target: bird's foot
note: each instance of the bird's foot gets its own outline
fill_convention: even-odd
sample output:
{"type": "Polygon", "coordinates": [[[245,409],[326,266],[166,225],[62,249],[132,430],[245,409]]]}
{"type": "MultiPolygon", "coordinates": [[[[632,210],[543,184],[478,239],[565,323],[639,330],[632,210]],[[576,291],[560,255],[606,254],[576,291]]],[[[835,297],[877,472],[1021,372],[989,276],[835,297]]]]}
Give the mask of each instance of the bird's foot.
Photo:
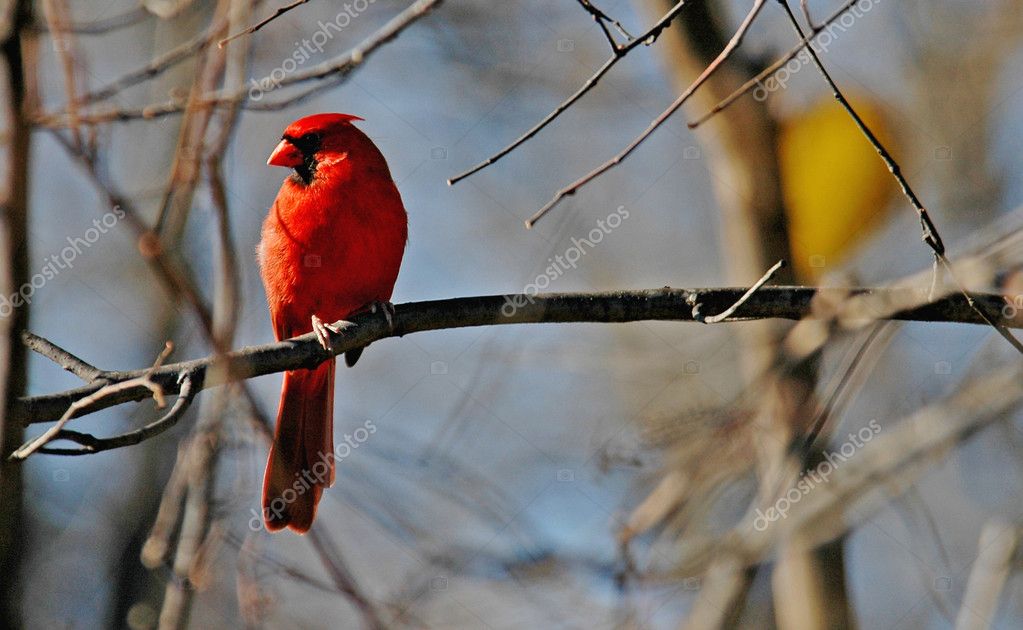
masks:
{"type": "Polygon", "coordinates": [[[315,313],[311,318],[312,325],[312,329],[321,345],[328,353],[331,349],[330,338],[331,333],[336,334],[340,333],[346,328],[355,324],[351,322],[343,322],[339,325],[331,324],[323,322],[315,313]]]}
{"type": "Polygon", "coordinates": [[[395,308],[394,304],[388,301],[373,301],[370,306],[370,312],[373,313],[383,312],[390,332],[394,332],[394,320],[395,308]]]}

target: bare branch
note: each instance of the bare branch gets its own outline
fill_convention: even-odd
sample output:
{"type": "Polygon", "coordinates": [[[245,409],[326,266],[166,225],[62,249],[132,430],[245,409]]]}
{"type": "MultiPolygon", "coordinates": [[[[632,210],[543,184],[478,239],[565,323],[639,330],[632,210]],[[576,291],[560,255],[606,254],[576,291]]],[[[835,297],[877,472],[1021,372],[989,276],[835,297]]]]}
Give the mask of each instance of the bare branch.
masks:
{"type": "Polygon", "coordinates": [[[27,331],[22,331],[22,340],[24,345],[34,352],[49,359],[67,371],[87,382],[91,382],[101,378],[103,374],[101,370],[65,350],[51,341],[33,334],[27,331]]]}
{"type": "MultiPolygon", "coordinates": [[[[229,107],[241,103],[247,110],[274,111],[290,106],[341,83],[375,51],[398,36],[407,28],[441,4],[444,0],[417,0],[375,32],[346,53],[320,64],[288,76],[275,85],[275,89],[319,80],[319,84],[298,95],[279,101],[252,103],[249,96],[250,88],[245,87],[207,92],[191,103],[179,98],[134,109],[117,109],[81,114],[78,119],[81,124],[93,124],[158,118],[181,113],[190,107],[201,108],[214,108],[229,107]]],[[[68,117],[64,112],[38,115],[37,123],[44,126],[60,128],[68,125],[68,117]]]]}
{"type": "MultiPolygon", "coordinates": [[[[898,183],[903,193],[917,212],[921,225],[924,240],[937,256],[944,256],[945,247],[928,212],[903,174],[900,167],[886,148],[853,107],[824,66],[814,47],[810,44],[806,48],[815,66],[830,88],[834,97],[854,122],[859,130],[867,139],[898,183]]],[[[805,34],[787,0],[780,1],[796,33],[800,39],[805,41],[805,34]]]]}
{"type": "Polygon", "coordinates": [[[568,186],[558,191],[551,200],[526,221],[526,227],[530,228],[542,217],[566,197],[573,195],[581,188],[622,162],[679,109],[694,94],[734,51],[742,42],[749,29],[765,5],[766,0],[754,0],[754,4],[730,40],[718,56],[668,108],[653,120],[647,128],[621,151],[612,158],[568,186]]]}
{"type": "Polygon", "coordinates": [[[628,37],[627,33],[624,28],[618,21],[611,18],[598,8],[592,4],[590,0],[577,0],[578,4],[590,15],[599,26],[603,33],[613,53],[616,53],[621,47],[608,27],[608,24],[612,24],[619,32],[624,34],[628,37]]]}
{"type": "MultiPolygon", "coordinates": [[[[205,31],[160,55],[153,58],[143,66],[112,80],[100,87],[83,94],[79,98],[79,103],[84,105],[108,99],[133,86],[145,81],[155,78],[170,68],[192,57],[207,48],[212,38],[224,28],[226,21],[215,21],[205,31]]],[[[45,116],[46,119],[67,115],[67,110],[45,116]]]]}
{"type": "Polygon", "coordinates": [[[310,1],[308,0],[296,0],[290,4],[279,7],[274,13],[260,21],[245,29],[229,36],[218,41],[218,48],[222,48],[228,43],[245,35],[254,33],[262,28],[274,20],[295,8],[310,1]]]}
{"type": "MultiPolygon", "coordinates": [[[[118,29],[128,27],[143,21],[152,15],[141,5],[110,17],[97,20],[91,22],[71,23],[67,25],[68,32],[78,35],[102,35],[118,29]]],[[[41,32],[46,32],[49,26],[45,24],[36,24],[35,27],[41,32]]]]}
{"type": "MultiPolygon", "coordinates": [[[[946,269],[972,308],[976,308],[977,313],[1019,352],[1023,355],[1023,344],[1018,340],[1005,328],[989,318],[983,310],[976,307],[971,296],[961,284],[945,254],[945,246],[929,213],[903,174],[899,165],[891,154],[850,103],[826,68],[812,45],[808,45],[807,50],[815,66],[829,86],[835,99],[846,112],[871,145],[897,182],[903,193],[917,213],[921,227],[923,240],[932,250],[936,260],[932,287],[937,284],[938,262],[946,269]]],[[[799,38],[805,40],[805,34],[787,0],[780,0],[790,22],[799,38]]]]}
{"type": "Polygon", "coordinates": [[[182,379],[181,387],[177,400],[163,416],[138,429],[107,438],[98,438],[93,435],[69,430],[61,430],[55,433],[49,441],[67,440],[80,444],[84,448],[72,449],[49,447],[40,447],[37,452],[45,454],[71,456],[91,454],[138,444],[162,433],[176,424],[189,408],[200,388],[195,386],[195,381],[189,374],[182,379]]]}
{"type": "Polygon", "coordinates": [[[651,45],[680,12],[685,4],[685,0],[681,0],[676,4],[648,30],[625,45],[614,49],[611,57],[574,93],[540,121],[518,138],[490,157],[467,170],[449,179],[447,185],[453,185],[496,162],[539,133],[588,92],[595,87],[614,65],[640,44],[651,45]]]}
{"type": "Polygon", "coordinates": [[[804,48],[809,46],[819,34],[839,20],[855,6],[859,0],[848,0],[845,4],[834,12],[823,22],[812,28],[810,33],[785,54],[726,97],[707,113],[693,121],[688,123],[689,129],[695,129],[728,107],[744,95],[758,87],[764,80],[769,78],[782,69],[786,64],[797,56],[804,48]]]}
{"type": "Polygon", "coordinates": [[[42,4],[45,17],[63,73],[67,105],[66,109],[69,121],[70,130],[76,146],[82,147],[82,135],[78,123],[78,112],[81,102],[78,93],[76,72],[78,67],[74,47],[74,36],[68,32],[69,12],[65,0],[44,0],[42,4]]]}
{"type": "MultiPolygon", "coordinates": [[[[781,540],[791,540],[803,547],[813,547],[834,539],[868,519],[892,497],[897,496],[913,485],[914,481],[944,454],[984,427],[1004,419],[1023,402],[1023,383],[1019,366],[1001,365],[971,381],[947,398],[922,408],[906,418],[888,421],[884,432],[863,445],[856,455],[841,464],[827,483],[818,484],[782,518],[769,521],[767,527],[757,527],[753,508],[738,526],[713,542],[693,544],[694,553],[676,569],[680,576],[708,569],[722,553],[735,553],[748,566],[766,561],[781,540]],[[877,493],[877,488],[884,488],[885,492],[877,493]]],[[[770,506],[760,505],[762,511],[770,506]]]]}
{"type": "MultiPolygon", "coordinates": [[[[330,353],[324,351],[312,333],[278,343],[245,348],[223,356],[230,365],[230,370],[208,370],[219,359],[215,356],[163,366],[149,374],[150,381],[160,386],[165,394],[177,394],[182,373],[191,375],[201,389],[223,384],[227,380],[241,380],[283,371],[314,367],[331,357],[389,337],[399,337],[411,333],[462,327],[536,323],[619,323],[645,321],[696,322],[691,305],[699,303],[712,312],[724,311],[742,297],[746,288],[683,289],[662,288],[652,290],[534,295],[522,294],[459,298],[397,305],[391,328],[384,313],[369,313],[351,318],[354,324],[333,338],[330,353]]],[[[864,320],[882,319],[981,324],[986,323],[959,293],[920,305],[926,292],[912,289],[862,289],[851,292],[853,298],[875,298],[881,303],[916,304],[879,317],[876,310],[861,315],[864,320]]],[[[762,288],[725,321],[731,322],[770,318],[797,320],[813,315],[811,305],[819,290],[805,287],[766,287],[762,288]]],[[[144,376],[149,370],[104,373],[106,380],[63,392],[19,399],[12,410],[13,417],[24,424],[53,421],[63,417],[71,404],[94,394],[110,383],[121,383],[144,376]]],[[[152,391],[141,383],[109,394],[89,405],[88,412],[150,397],[152,391]]],[[[1002,310],[1006,303],[1002,295],[982,294],[973,297],[1002,324],[1015,328],[1023,327],[1022,319],[1006,319],[1002,310]]]]}
{"type": "Polygon", "coordinates": [[[783,259],[771,267],[748,291],[726,310],[719,314],[709,317],[704,317],[699,314],[700,304],[694,305],[694,316],[699,321],[706,324],[713,324],[723,322],[733,316],[737,309],[744,304],[786,264],[783,259]]]}
{"type": "Polygon", "coordinates": [[[806,22],[809,28],[814,29],[816,28],[814,21],[806,0],[800,0],[800,5],[806,22]]]}
{"type": "Polygon", "coordinates": [[[373,603],[360,586],[355,575],[349,567],[337,546],[330,538],[329,534],[322,532],[321,528],[314,528],[309,533],[308,540],[320,559],[338,592],[345,596],[361,613],[366,627],[372,630],[383,630],[388,627],[380,618],[378,611],[373,603]]]}
{"type": "Polygon", "coordinates": [[[1012,569],[1013,559],[1017,553],[1022,531],[1016,525],[994,518],[985,525],[980,535],[978,547],[979,553],[969,577],[961,608],[956,620],[956,630],[964,630],[986,628],[993,626],[998,612],[998,602],[1012,569]]]}
{"type": "Polygon", "coordinates": [[[139,387],[149,390],[158,407],[162,409],[165,405],[164,392],[160,385],[152,381],[150,377],[156,369],[160,367],[173,348],[173,344],[169,340],[153,365],[140,376],[119,382],[109,383],[90,395],[77,400],[69,406],[67,410],[57,423],[41,435],[18,449],[9,456],[9,460],[23,460],[42,448],[57,437],[67,423],[77,414],[81,415],[93,405],[104,398],[128,390],[139,387]]]}

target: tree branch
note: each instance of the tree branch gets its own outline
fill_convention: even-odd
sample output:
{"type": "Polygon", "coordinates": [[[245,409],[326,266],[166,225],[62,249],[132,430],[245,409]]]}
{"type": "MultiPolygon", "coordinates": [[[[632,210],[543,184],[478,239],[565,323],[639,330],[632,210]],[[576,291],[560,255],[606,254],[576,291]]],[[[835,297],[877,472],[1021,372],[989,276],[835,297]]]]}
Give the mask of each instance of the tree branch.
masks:
{"type": "Polygon", "coordinates": [[[218,43],[218,48],[223,48],[230,42],[246,35],[254,33],[261,29],[274,20],[299,6],[308,2],[308,0],[295,0],[294,2],[277,8],[274,13],[267,17],[241,31],[232,34],[222,39],[218,43]]]}
{"type": "Polygon", "coordinates": [[[766,3],[766,0],[754,0],[753,5],[732,36],[718,55],[688,87],[663,112],[653,119],[646,129],[617,154],[572,183],[556,192],[553,198],[533,214],[525,223],[527,228],[530,228],[565,198],[576,194],[580,189],[621,163],[627,158],[685,104],[732,55],[739,47],[766,3]]]}
{"type": "MultiPolygon", "coordinates": [[[[651,290],[533,295],[520,294],[457,298],[396,305],[391,329],[383,313],[369,313],[352,317],[352,324],[333,338],[330,352],[324,351],[312,333],[278,343],[243,348],[225,356],[229,370],[208,371],[215,360],[214,356],[162,366],[154,370],[104,371],[102,380],[63,392],[20,398],[12,408],[12,418],[24,424],[55,421],[63,416],[72,404],[111,384],[146,376],[167,395],[178,394],[183,374],[192,380],[195,391],[219,385],[229,380],[240,380],[283,371],[315,367],[329,358],[385,338],[426,331],[465,327],[536,323],[619,323],[643,321],[670,321],[695,322],[728,309],[745,295],[745,288],[683,289],[664,288],[651,290]]],[[[892,313],[870,309],[864,318],[916,321],[987,324],[960,293],[920,305],[926,292],[909,289],[861,289],[850,292],[851,297],[869,297],[883,304],[917,304],[892,313]]],[[[769,318],[796,320],[812,315],[811,304],[819,290],[805,287],[762,287],[725,321],[730,322],[769,318]]],[[[87,408],[88,413],[124,403],[150,398],[152,389],[139,385],[108,394],[87,408]]],[[[1005,298],[992,294],[974,294],[975,302],[992,318],[1008,327],[1023,328],[1023,320],[1004,317],[1005,298]]]]}
{"type": "Polygon", "coordinates": [[[22,342],[30,350],[49,359],[67,371],[87,382],[91,382],[102,378],[102,371],[94,366],[69,352],[47,339],[38,336],[26,331],[22,331],[22,342]]]}
{"type": "MultiPolygon", "coordinates": [[[[173,344],[168,341],[153,366],[140,377],[124,381],[107,384],[91,395],[75,401],[58,421],[45,432],[16,450],[8,458],[12,460],[23,460],[43,448],[53,439],[68,439],[82,443],[78,438],[91,437],[77,432],[70,432],[75,435],[63,431],[63,427],[76,415],[85,415],[85,410],[106,396],[141,386],[149,390],[159,409],[166,406],[165,399],[162,388],[150,380],[150,376],[154,370],[158,369],[173,350],[173,344]]],[[[181,389],[181,394],[175,409],[184,401],[186,408],[189,400],[191,388],[190,382],[186,382],[181,389]]],[[[191,380],[186,377],[178,380],[191,380]]]]}
{"type": "MultiPolygon", "coordinates": [[[[532,138],[550,124],[599,83],[602,78],[623,58],[640,45],[650,46],[681,11],[685,4],[685,0],[680,0],[646,31],[622,45],[612,45],[611,56],[571,95],[546,116],[516,139],[493,155],[447,180],[448,185],[453,185],[493,164],[532,138]]],[[[600,19],[595,17],[600,24],[600,19]]]]}
{"type": "MultiPolygon", "coordinates": [[[[160,103],[153,103],[137,109],[117,108],[81,114],[78,120],[82,124],[95,124],[136,120],[148,120],[181,113],[190,107],[201,108],[216,108],[233,107],[241,103],[246,110],[277,111],[301,102],[325,90],[343,82],[373,54],[385,44],[395,39],[407,28],[441,4],[444,0],[417,0],[345,54],[306,69],[292,73],[272,86],[273,90],[304,83],[317,82],[314,86],[299,94],[276,101],[256,102],[251,98],[249,86],[218,90],[205,93],[191,102],[178,98],[160,103]]],[[[68,125],[68,116],[66,111],[39,114],[35,121],[37,125],[54,128],[61,128],[68,125]]]]}
{"type": "Polygon", "coordinates": [[[39,447],[37,453],[71,456],[91,454],[138,444],[165,431],[175,425],[188,410],[197,393],[193,388],[193,382],[187,374],[182,380],[181,390],[177,399],[169,411],[162,416],[140,428],[106,438],[99,438],[90,434],[69,430],[58,430],[49,441],[67,440],[79,444],[83,448],[69,448],[39,447]]]}

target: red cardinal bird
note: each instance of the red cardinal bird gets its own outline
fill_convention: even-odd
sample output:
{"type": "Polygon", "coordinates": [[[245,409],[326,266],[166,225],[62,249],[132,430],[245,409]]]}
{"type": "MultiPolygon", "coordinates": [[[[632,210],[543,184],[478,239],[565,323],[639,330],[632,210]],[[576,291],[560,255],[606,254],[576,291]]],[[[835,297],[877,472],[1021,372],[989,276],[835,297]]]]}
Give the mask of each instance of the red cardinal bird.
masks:
{"type": "MultiPolygon", "coordinates": [[[[329,349],[329,323],[381,305],[388,307],[407,240],[407,215],[384,158],[374,143],[351,123],[359,117],[329,112],[302,118],[289,125],[267,164],[295,169],[285,180],[264,223],[257,251],[275,336],[279,341],[314,330],[324,347],[329,349]]],[[[287,527],[301,534],[310,528],[322,491],[334,481],[333,404],[335,362],[333,358],[314,369],[285,372],[275,433],[264,478],[263,517],[271,532],[287,527]]],[[[346,354],[346,363],[351,366],[362,352],[358,350],[346,354]]]]}

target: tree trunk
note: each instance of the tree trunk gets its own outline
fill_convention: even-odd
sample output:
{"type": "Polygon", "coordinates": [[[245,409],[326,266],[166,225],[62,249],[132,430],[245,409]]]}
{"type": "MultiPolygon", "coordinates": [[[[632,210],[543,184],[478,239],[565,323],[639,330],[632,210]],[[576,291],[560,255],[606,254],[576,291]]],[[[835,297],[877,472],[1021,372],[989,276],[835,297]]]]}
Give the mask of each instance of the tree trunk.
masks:
{"type": "Polygon", "coordinates": [[[31,19],[31,3],[27,0],[15,0],[4,7],[11,28],[0,45],[6,71],[7,127],[8,137],[3,201],[0,222],[0,293],[6,299],[0,307],[0,398],[3,402],[0,419],[0,574],[0,618],[6,628],[22,627],[19,569],[22,552],[26,547],[26,532],[23,519],[23,489],[20,463],[7,461],[7,456],[22,443],[24,428],[9,414],[13,401],[26,392],[26,350],[21,341],[21,332],[27,327],[28,305],[9,299],[29,281],[29,259],[27,241],[28,199],[28,173],[30,138],[30,126],[26,112],[27,80],[26,59],[31,59],[31,36],[28,29],[31,19]]]}

